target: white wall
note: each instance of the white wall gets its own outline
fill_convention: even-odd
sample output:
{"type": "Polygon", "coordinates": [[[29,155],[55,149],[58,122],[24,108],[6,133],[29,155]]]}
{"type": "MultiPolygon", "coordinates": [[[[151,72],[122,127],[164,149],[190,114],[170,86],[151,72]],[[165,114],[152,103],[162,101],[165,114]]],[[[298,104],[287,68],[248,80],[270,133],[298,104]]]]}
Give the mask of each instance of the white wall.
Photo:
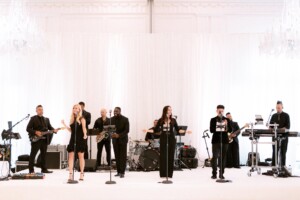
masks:
{"type": "MultiPolygon", "coordinates": [[[[215,106],[220,103],[225,104],[227,111],[231,111],[240,125],[253,120],[254,114],[263,114],[266,120],[270,109],[278,99],[284,100],[286,111],[291,114],[292,130],[299,130],[297,110],[297,85],[298,61],[290,61],[284,58],[272,59],[261,56],[257,48],[263,32],[269,28],[274,19],[279,17],[281,1],[277,0],[249,1],[174,1],[170,0],[154,1],[153,16],[153,35],[149,35],[149,7],[147,1],[137,0],[102,1],[36,0],[28,3],[32,15],[36,17],[40,26],[45,32],[49,48],[39,54],[33,55],[26,59],[7,56],[1,56],[1,92],[4,97],[0,99],[1,127],[6,128],[7,121],[11,120],[15,122],[28,113],[34,114],[36,104],[43,104],[45,108],[45,115],[50,117],[54,126],[60,126],[61,118],[68,119],[72,105],[76,102],[83,100],[87,103],[87,110],[92,113],[92,125],[102,107],[110,108],[119,105],[123,108],[123,113],[130,118],[131,126],[130,137],[139,139],[143,138],[142,129],[150,126],[153,119],[159,116],[164,105],[171,104],[180,124],[188,124],[194,135],[185,136],[184,141],[197,147],[202,161],[207,156],[201,136],[202,131],[208,128],[209,119],[215,114],[215,106]],[[285,81],[277,88],[273,85],[282,79],[285,81]]],[[[20,141],[14,141],[14,156],[23,153],[29,153],[30,146],[25,129],[27,121],[23,123],[14,130],[21,132],[24,139],[20,141]]],[[[241,138],[241,160],[244,164],[250,148],[248,139],[241,138]]],[[[295,160],[297,139],[290,142],[288,159],[291,164],[295,160]]],[[[53,143],[68,143],[67,133],[63,132],[56,136],[53,143]]],[[[0,4],[0,10],[3,15],[7,12],[8,1],[2,0],[0,4]]],[[[271,147],[263,147],[264,152],[271,153],[271,147]]],[[[95,142],[93,148],[93,158],[96,153],[95,142]]]]}

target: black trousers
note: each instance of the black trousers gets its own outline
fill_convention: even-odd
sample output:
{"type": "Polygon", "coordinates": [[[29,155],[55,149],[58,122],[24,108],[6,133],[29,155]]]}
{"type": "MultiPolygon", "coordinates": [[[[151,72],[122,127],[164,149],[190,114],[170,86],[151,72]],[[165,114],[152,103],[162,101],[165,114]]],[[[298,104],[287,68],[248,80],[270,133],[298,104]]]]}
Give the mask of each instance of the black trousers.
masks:
{"type": "Polygon", "coordinates": [[[40,150],[41,160],[41,168],[42,170],[46,170],[46,160],[47,144],[47,140],[45,139],[43,139],[36,142],[32,142],[31,145],[31,149],[29,161],[29,172],[34,172],[34,166],[35,158],[39,150],[40,150]]]}
{"type": "MultiPolygon", "coordinates": [[[[280,159],[282,166],[285,166],[286,164],[286,156],[288,145],[288,137],[285,138],[287,139],[282,140],[281,144],[281,148],[280,152],[281,156],[281,161],[280,159]]],[[[272,145],[272,166],[275,166],[275,147],[276,146],[272,145]]],[[[279,140],[277,143],[278,150],[277,155],[279,155],[279,140]]]]}
{"type": "Polygon", "coordinates": [[[110,164],[111,157],[110,152],[110,141],[109,139],[105,139],[103,140],[97,144],[97,151],[98,149],[97,156],[97,166],[100,166],[101,164],[101,158],[102,154],[103,146],[105,146],[106,154],[106,160],[109,166],[110,164]]]}
{"type": "Polygon", "coordinates": [[[239,143],[237,141],[233,140],[232,142],[228,144],[228,147],[226,161],[226,167],[230,168],[234,167],[235,168],[239,168],[240,166],[239,148],[239,143]]]}
{"type": "Polygon", "coordinates": [[[121,141],[118,139],[114,139],[113,141],[113,145],[115,156],[117,168],[117,173],[124,174],[125,174],[126,167],[127,153],[127,142],[121,141]]]}
{"type": "Polygon", "coordinates": [[[219,172],[221,176],[221,168],[222,170],[222,174],[224,174],[225,170],[226,161],[226,157],[228,146],[228,144],[222,144],[222,158],[221,155],[221,144],[219,143],[215,144],[212,144],[212,174],[215,175],[217,174],[217,168],[218,166],[220,170],[219,172]],[[221,157],[222,159],[222,167],[221,164],[221,157]]]}
{"type": "Polygon", "coordinates": [[[162,135],[161,133],[160,144],[160,177],[168,177],[172,178],[173,174],[174,164],[174,156],[175,150],[176,140],[174,135],[171,135],[167,136],[164,132],[162,135]],[[167,147],[167,138],[169,144],[167,149],[167,147]],[[168,163],[168,168],[167,167],[167,161],[168,163]],[[167,168],[168,170],[168,174],[167,172],[167,168]],[[168,155],[168,160],[167,158],[168,155]]]}

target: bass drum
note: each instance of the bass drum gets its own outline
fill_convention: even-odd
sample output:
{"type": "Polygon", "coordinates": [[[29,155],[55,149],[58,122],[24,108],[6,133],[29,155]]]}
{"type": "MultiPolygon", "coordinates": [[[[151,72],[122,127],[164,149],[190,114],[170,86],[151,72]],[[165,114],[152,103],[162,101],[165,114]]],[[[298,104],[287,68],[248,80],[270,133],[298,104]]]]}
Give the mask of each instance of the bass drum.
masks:
{"type": "Polygon", "coordinates": [[[156,150],[152,149],[148,149],[144,151],[143,151],[140,156],[139,159],[139,163],[144,170],[145,171],[153,171],[157,169],[159,169],[159,154],[156,150]]]}

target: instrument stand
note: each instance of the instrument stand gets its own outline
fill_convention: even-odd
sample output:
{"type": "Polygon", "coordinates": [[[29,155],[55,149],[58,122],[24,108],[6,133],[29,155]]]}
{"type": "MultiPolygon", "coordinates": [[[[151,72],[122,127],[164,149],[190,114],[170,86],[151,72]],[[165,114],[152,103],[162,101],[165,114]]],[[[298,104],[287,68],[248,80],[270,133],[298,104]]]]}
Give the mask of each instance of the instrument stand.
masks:
{"type": "MultiPolygon", "coordinates": [[[[221,133],[220,142],[220,147],[221,145],[220,154],[220,161],[221,159],[220,166],[220,173],[223,177],[223,139],[222,141],[223,135],[222,137],[223,133],[222,129],[223,131],[223,128],[225,131],[225,125],[220,125],[219,128],[221,128],[221,130],[220,135],[221,133]]],[[[216,180],[217,183],[227,183],[232,181],[228,180],[225,179],[220,178],[216,180]]],[[[220,121],[222,122],[222,117],[220,121]]],[[[218,176],[220,177],[220,175],[218,176]]]]}
{"type": "MultiPolygon", "coordinates": [[[[71,184],[76,184],[79,182],[76,180],[74,180],[75,171],[75,167],[76,159],[75,159],[77,151],[76,153],[76,144],[77,128],[77,122],[75,117],[74,119],[75,126],[74,139],[74,151],[73,164],[73,168],[72,179],[68,179],[68,182],[66,183],[71,184]]],[[[80,172],[80,162],[78,157],[79,170],[80,172]]]]}
{"type": "MultiPolygon", "coordinates": [[[[9,156],[10,154],[9,159],[9,171],[7,177],[1,180],[7,180],[11,179],[12,175],[11,177],[11,156],[12,158],[11,154],[12,150],[11,152],[12,143],[11,145],[11,139],[21,139],[21,137],[19,133],[13,133],[12,131],[14,127],[24,120],[29,118],[30,115],[28,113],[28,115],[13,125],[11,127],[12,122],[10,121],[8,122],[10,127],[9,128],[6,132],[5,129],[2,133],[2,137],[3,141],[5,138],[5,140],[9,139],[9,156]]],[[[8,152],[8,149],[7,150],[8,152]]]]}
{"type": "MultiPolygon", "coordinates": [[[[111,124],[111,112],[112,112],[110,109],[110,124],[108,130],[109,138],[110,146],[109,155],[110,153],[110,158],[111,158],[111,147],[112,141],[111,135],[113,132],[113,128],[111,124]]],[[[112,178],[112,159],[111,159],[110,160],[109,166],[110,164],[109,169],[110,167],[110,180],[105,182],[105,184],[110,184],[108,185],[115,184],[116,184],[116,181],[113,181],[112,178]]]]}
{"type": "Polygon", "coordinates": [[[250,177],[252,172],[258,171],[257,172],[257,174],[261,175],[261,169],[258,165],[258,157],[257,159],[258,151],[258,144],[270,144],[274,145],[275,157],[275,166],[272,166],[273,170],[269,172],[268,172],[276,178],[278,177],[280,173],[280,169],[278,165],[278,142],[277,142],[279,139],[279,145],[281,148],[281,141],[279,137],[278,136],[277,131],[279,124],[267,124],[271,127],[274,127],[274,141],[270,142],[259,142],[259,136],[254,135],[254,125],[255,124],[251,123],[251,137],[249,138],[251,141],[251,168],[248,173],[249,178],[250,177]],[[255,144],[256,152],[256,159],[254,163],[254,146],[255,144]]]}
{"type": "Polygon", "coordinates": [[[170,129],[169,124],[167,121],[167,129],[166,133],[167,137],[167,142],[166,147],[167,145],[166,156],[166,180],[165,180],[160,183],[165,184],[170,184],[174,183],[172,181],[167,178],[169,178],[168,176],[169,174],[168,175],[169,170],[168,172],[169,163],[168,158],[169,154],[168,156],[169,152],[169,138],[170,132],[169,127],[170,129]]]}
{"type": "MultiPolygon", "coordinates": [[[[209,163],[211,159],[210,157],[209,150],[207,144],[206,137],[209,137],[204,135],[204,133],[207,131],[204,131],[203,134],[202,138],[204,139],[207,153],[208,155],[208,159],[209,163]]],[[[202,167],[203,168],[204,168],[206,163],[205,161],[202,167]]]]}
{"type": "Polygon", "coordinates": [[[190,168],[180,159],[178,155],[178,151],[180,148],[181,147],[182,147],[181,139],[181,135],[178,131],[177,135],[179,136],[179,145],[177,145],[178,143],[176,145],[176,152],[175,156],[176,156],[174,160],[174,170],[176,169],[178,171],[182,171],[182,167],[181,167],[182,165],[186,168],[190,170],[192,169],[190,168]]]}

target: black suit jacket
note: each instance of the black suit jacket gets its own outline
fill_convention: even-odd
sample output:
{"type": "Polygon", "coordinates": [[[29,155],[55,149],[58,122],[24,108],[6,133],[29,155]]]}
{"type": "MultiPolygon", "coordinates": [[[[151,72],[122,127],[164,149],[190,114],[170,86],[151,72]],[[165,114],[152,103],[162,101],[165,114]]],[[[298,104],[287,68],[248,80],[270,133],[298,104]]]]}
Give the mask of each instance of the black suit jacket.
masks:
{"type": "Polygon", "coordinates": [[[85,118],[86,122],[86,127],[88,131],[88,127],[91,122],[91,114],[88,112],[84,110],[83,109],[82,116],[85,118]]]}
{"type": "Polygon", "coordinates": [[[117,142],[126,143],[128,142],[128,135],[130,127],[128,118],[125,118],[127,117],[120,115],[122,116],[116,117],[115,116],[111,118],[111,124],[116,126],[116,132],[119,136],[119,138],[113,138],[113,142],[117,142]]]}
{"type": "MultiPolygon", "coordinates": [[[[54,130],[54,129],[51,124],[49,118],[43,117],[40,118],[38,115],[32,116],[27,126],[27,129],[26,129],[30,137],[34,136],[36,131],[40,131],[42,132],[50,130],[54,130]]],[[[50,144],[53,136],[53,134],[50,134],[45,136],[47,139],[47,143],[50,144]]]]}

